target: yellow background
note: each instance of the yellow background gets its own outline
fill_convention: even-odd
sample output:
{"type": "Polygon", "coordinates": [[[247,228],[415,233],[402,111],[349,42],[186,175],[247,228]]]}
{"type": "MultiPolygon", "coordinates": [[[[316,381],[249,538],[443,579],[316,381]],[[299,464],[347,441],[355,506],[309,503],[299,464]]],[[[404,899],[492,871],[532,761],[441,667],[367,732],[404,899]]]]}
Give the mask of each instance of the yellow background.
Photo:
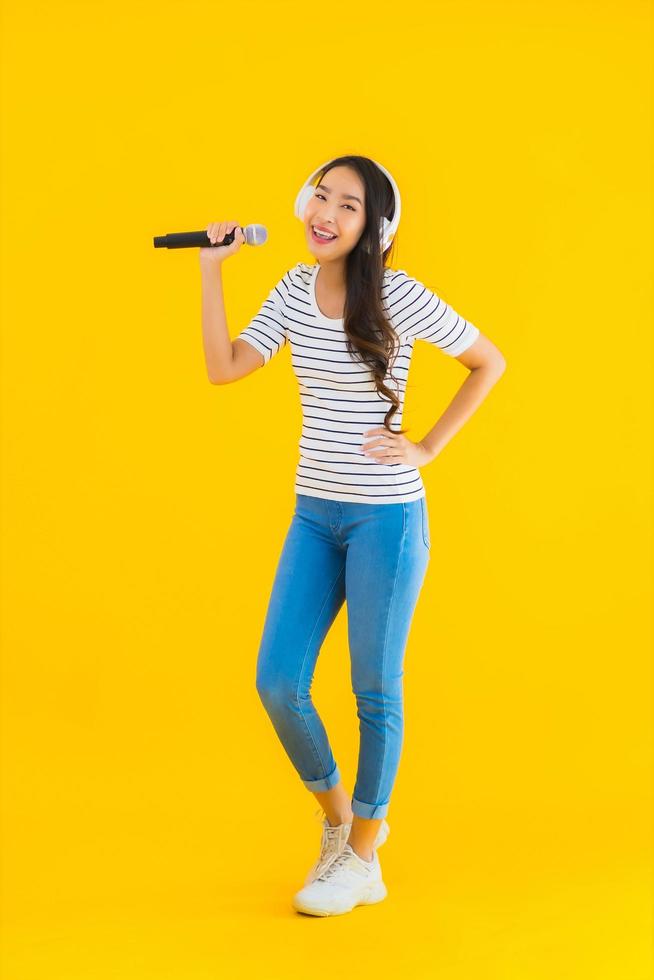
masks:
{"type": "MultiPolygon", "coordinates": [[[[490,980],[644,980],[651,977],[650,441],[651,437],[651,7],[646,2],[268,3],[13,2],[2,8],[2,310],[3,980],[294,978],[331,975],[490,980]],[[508,369],[483,406],[424,473],[431,518],[432,558],[406,651],[404,749],[380,859],[390,896],[382,904],[328,920],[300,916],[289,905],[320,846],[316,802],[293,771],[254,689],[256,654],[274,571],[293,508],[301,410],[288,350],[237,385],[210,386],[202,352],[198,251],[154,250],[153,236],[228,220],[267,225],[268,245],[241,251],[222,269],[231,336],[247,324],[287,267],[312,259],[291,206],[310,170],[346,151],[368,155],[390,168],[402,191],[404,208],[392,264],[425,281],[499,346],[508,369]]],[[[319,658],[314,693],[349,792],[353,788],[359,737],[342,609],[319,658]]],[[[417,440],[433,425],[465,377],[465,369],[426,344],[418,344],[412,365],[404,420],[417,440]]]]}

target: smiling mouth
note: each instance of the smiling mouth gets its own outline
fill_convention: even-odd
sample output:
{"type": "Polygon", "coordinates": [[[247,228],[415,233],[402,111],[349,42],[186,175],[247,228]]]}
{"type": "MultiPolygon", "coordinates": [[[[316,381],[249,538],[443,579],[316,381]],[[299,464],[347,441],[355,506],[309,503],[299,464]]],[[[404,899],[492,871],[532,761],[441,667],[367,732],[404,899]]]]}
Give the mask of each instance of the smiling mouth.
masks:
{"type": "Polygon", "coordinates": [[[329,236],[321,233],[316,230],[315,226],[311,226],[312,236],[315,241],[324,242],[330,242],[335,240],[339,237],[336,235],[329,236]]]}

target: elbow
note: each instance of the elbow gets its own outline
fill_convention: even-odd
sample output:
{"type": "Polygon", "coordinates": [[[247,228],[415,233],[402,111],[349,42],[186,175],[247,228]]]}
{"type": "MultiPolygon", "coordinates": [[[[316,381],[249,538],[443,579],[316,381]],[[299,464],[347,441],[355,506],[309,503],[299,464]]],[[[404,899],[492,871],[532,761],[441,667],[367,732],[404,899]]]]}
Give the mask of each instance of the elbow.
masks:
{"type": "Polygon", "coordinates": [[[493,365],[491,369],[491,373],[492,381],[493,385],[497,384],[504,374],[506,369],[506,363],[503,359],[502,361],[497,363],[493,365]]]}
{"type": "Polygon", "coordinates": [[[214,374],[208,372],[208,379],[211,385],[223,385],[229,383],[230,379],[224,375],[220,375],[214,374]]]}
{"type": "Polygon", "coordinates": [[[493,383],[496,383],[506,370],[506,360],[501,356],[494,356],[484,360],[482,363],[470,368],[470,371],[479,371],[493,383]]]}
{"type": "Polygon", "coordinates": [[[503,375],[506,370],[507,364],[506,360],[502,354],[498,352],[490,361],[488,364],[488,368],[495,378],[497,380],[503,375]]]}

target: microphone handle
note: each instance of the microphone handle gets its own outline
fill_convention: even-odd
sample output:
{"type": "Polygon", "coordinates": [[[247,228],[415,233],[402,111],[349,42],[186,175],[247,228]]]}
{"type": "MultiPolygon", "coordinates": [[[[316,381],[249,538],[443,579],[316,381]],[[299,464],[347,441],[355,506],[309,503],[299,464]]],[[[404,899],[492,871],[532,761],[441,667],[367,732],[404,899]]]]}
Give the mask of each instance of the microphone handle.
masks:
{"type": "Polygon", "coordinates": [[[154,248],[164,248],[213,247],[228,246],[234,241],[236,228],[226,234],[223,240],[214,244],[210,242],[206,229],[202,230],[182,233],[171,233],[161,236],[154,236],[154,248]]]}

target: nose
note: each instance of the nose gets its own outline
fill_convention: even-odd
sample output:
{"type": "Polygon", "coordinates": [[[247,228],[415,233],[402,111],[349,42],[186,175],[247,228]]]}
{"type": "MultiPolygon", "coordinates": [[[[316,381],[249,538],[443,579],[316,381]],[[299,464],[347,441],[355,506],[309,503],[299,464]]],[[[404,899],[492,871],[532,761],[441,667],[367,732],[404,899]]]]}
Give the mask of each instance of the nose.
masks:
{"type": "Polygon", "coordinates": [[[316,224],[323,224],[327,225],[331,224],[335,224],[335,220],[329,211],[326,215],[322,215],[316,218],[314,222],[316,224]]]}

